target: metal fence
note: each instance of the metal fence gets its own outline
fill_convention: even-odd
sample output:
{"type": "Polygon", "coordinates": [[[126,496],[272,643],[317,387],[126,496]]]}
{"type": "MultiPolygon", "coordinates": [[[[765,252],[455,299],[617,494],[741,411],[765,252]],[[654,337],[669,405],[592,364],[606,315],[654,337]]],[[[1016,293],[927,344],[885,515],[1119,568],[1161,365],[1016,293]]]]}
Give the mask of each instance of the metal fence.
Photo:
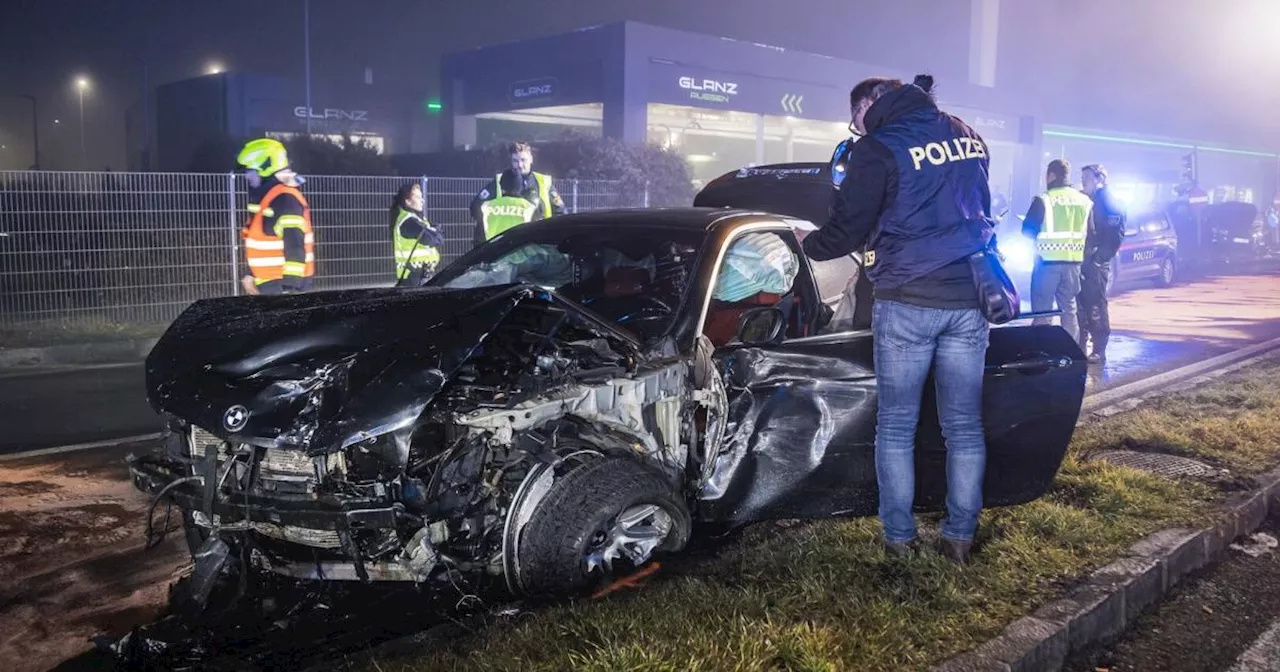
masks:
{"type": "MultiPolygon", "coordinates": [[[[36,172],[0,172],[0,328],[22,328],[103,325],[166,324],[194,300],[237,294],[243,269],[239,230],[246,220],[246,185],[239,174],[36,172]]],[[[423,184],[429,220],[443,231],[446,263],[467,251],[472,245],[474,226],[468,207],[487,179],[365,176],[308,176],[303,189],[311,206],[316,242],[317,290],[392,285],[394,272],[388,210],[394,193],[407,180],[423,184]]],[[[615,182],[559,180],[557,186],[570,212],[641,205],[635,197],[622,197],[615,182]]]]}

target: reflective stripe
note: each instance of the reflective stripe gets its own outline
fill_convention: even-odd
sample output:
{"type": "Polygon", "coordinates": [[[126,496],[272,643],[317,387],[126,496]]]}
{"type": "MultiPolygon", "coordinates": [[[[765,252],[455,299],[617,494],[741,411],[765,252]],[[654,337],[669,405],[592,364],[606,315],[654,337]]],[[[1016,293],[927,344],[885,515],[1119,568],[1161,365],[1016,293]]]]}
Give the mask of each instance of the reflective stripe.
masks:
{"type": "Polygon", "coordinates": [[[261,206],[257,203],[248,203],[247,208],[248,212],[253,213],[257,213],[261,210],[261,206]]]}
{"type": "Polygon", "coordinates": [[[298,276],[304,275],[306,270],[306,264],[302,262],[285,262],[283,265],[283,272],[285,275],[298,276]]]}
{"type": "Polygon", "coordinates": [[[249,238],[244,240],[244,245],[247,249],[264,250],[284,250],[284,240],[264,240],[249,238]]]}
{"type": "Polygon", "coordinates": [[[276,257],[271,257],[251,258],[246,261],[249,267],[261,267],[280,266],[286,263],[284,256],[280,256],[276,257]]]}
{"type": "Polygon", "coordinates": [[[305,228],[307,224],[306,219],[298,215],[280,215],[277,219],[276,223],[278,227],[285,228],[305,228]]]}

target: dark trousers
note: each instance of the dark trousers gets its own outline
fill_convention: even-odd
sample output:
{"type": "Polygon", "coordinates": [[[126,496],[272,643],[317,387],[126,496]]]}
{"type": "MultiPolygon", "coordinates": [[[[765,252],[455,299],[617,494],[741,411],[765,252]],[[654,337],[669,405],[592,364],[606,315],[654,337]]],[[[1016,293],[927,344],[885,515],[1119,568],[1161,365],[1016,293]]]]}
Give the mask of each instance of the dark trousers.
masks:
{"type": "Polygon", "coordinates": [[[1083,350],[1087,344],[1088,339],[1093,338],[1093,353],[1105,353],[1111,331],[1109,316],[1108,300],[1106,290],[1111,270],[1110,263],[1102,263],[1089,260],[1082,265],[1080,292],[1078,299],[1079,342],[1083,350]]]}

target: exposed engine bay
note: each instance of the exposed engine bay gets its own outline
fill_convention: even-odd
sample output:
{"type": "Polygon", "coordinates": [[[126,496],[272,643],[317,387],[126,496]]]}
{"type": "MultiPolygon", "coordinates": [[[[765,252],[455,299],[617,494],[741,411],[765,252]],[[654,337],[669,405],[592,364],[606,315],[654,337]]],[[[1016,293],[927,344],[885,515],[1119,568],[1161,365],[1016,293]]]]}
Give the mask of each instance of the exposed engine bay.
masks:
{"type": "MultiPolygon", "coordinates": [[[[196,601],[206,600],[219,575],[254,567],[301,579],[428,582],[497,581],[514,594],[550,592],[569,587],[522,572],[523,533],[559,477],[592,460],[623,456],[648,467],[678,493],[690,468],[707,462],[696,450],[695,412],[699,407],[690,393],[690,364],[680,359],[645,358],[635,344],[559,302],[518,286],[491,300],[506,309],[464,356],[440,347],[407,367],[403,357],[367,352],[339,356],[317,355],[282,364],[228,365],[222,385],[237,388],[236,399],[255,389],[251,403],[225,405],[220,426],[200,426],[170,414],[164,454],[131,459],[136,485],[156,496],[156,504],[173,502],[181,509],[196,567],[191,587],[196,601]],[[367,414],[360,403],[374,392],[383,411],[367,414]]],[[[637,550],[618,543],[604,563],[618,559],[642,560],[637,550]]]]}

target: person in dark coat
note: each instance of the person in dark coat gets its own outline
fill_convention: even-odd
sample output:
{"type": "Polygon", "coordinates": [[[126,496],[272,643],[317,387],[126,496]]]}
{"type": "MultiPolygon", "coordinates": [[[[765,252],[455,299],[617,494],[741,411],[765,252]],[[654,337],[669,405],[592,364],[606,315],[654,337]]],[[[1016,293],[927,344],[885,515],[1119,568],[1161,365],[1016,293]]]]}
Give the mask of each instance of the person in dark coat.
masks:
{"type": "Polygon", "coordinates": [[[942,552],[962,565],[968,561],[981,507],[986,448],[981,416],[982,383],[990,328],[980,309],[967,257],[987,247],[993,235],[986,142],[963,121],[940,110],[932,96],[933,78],[922,74],[910,84],[883,78],[866,79],[851,90],[851,131],[862,137],[850,151],[846,177],[840,186],[828,223],[803,239],[804,252],[817,262],[838,258],[865,247],[866,273],[874,285],[873,328],[878,397],[876,466],[886,550],[899,556],[910,552],[918,536],[912,511],[915,483],[913,451],[924,386],[931,369],[935,369],[939,416],[947,445],[948,515],[942,526],[942,552]]]}

